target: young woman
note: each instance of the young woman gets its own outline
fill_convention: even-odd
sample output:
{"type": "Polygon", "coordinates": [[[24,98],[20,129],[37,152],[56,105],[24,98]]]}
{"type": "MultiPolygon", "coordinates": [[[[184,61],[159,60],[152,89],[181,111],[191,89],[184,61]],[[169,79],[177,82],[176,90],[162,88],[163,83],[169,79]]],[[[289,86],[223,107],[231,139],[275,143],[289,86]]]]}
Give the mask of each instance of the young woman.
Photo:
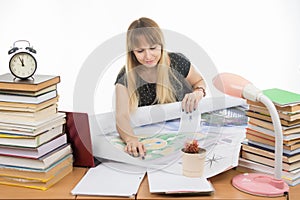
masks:
{"type": "Polygon", "coordinates": [[[178,101],[182,101],[182,112],[191,112],[196,109],[200,100],[206,95],[205,90],[205,83],[202,77],[185,56],[179,53],[168,52],[165,50],[164,37],[162,32],[156,22],[148,18],[141,18],[131,23],[127,32],[127,63],[121,70],[118,75],[115,85],[116,93],[116,124],[118,132],[123,140],[126,144],[125,151],[134,157],[141,156],[143,159],[146,151],[144,146],[135,135],[130,123],[130,113],[134,111],[137,107],[156,104],[164,104],[178,101]]]}

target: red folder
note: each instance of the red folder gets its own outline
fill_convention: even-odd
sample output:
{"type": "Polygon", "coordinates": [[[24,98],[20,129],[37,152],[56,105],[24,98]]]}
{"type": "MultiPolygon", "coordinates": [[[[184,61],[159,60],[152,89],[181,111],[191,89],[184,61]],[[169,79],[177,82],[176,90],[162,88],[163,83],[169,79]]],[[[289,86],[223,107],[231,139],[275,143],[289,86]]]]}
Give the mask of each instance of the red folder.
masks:
{"type": "Polygon", "coordinates": [[[71,112],[65,112],[66,114],[66,123],[65,130],[67,134],[67,139],[69,144],[70,142],[73,152],[74,161],[73,165],[75,166],[82,167],[94,167],[95,165],[92,149],[91,137],[90,130],[88,114],[87,113],[71,112]]]}

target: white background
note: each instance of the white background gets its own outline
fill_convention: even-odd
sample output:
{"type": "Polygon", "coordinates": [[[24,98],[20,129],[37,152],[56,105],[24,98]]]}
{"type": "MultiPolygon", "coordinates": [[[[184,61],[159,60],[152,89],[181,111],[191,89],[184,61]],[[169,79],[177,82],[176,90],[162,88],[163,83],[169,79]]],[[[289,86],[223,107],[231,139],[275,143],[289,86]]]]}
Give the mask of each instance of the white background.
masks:
{"type": "MultiPolygon", "coordinates": [[[[206,1],[194,0],[68,0],[0,0],[0,74],[9,72],[8,64],[9,58],[7,53],[14,41],[22,39],[30,40],[32,46],[37,50],[38,74],[52,74],[61,76],[61,83],[57,86],[60,97],[59,110],[76,111],[73,107],[73,90],[80,68],[91,52],[104,42],[117,35],[125,32],[132,21],[143,16],[154,19],[163,29],[175,31],[186,36],[194,41],[205,50],[216,66],[219,72],[232,72],[247,78],[259,88],[264,89],[276,87],[300,93],[300,2],[296,0],[212,0],[206,1]]],[[[124,59],[117,59],[106,69],[106,73],[99,80],[98,88],[95,94],[95,113],[110,111],[112,107],[113,92],[115,76],[124,63],[124,59]]]]}

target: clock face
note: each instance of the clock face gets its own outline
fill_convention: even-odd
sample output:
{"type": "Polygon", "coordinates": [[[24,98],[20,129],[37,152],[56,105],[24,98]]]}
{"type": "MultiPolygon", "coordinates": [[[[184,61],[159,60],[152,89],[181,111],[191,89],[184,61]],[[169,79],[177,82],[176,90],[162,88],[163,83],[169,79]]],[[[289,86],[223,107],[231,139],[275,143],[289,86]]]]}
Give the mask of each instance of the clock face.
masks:
{"type": "Polygon", "coordinates": [[[12,74],[18,78],[25,79],[30,77],[35,73],[37,66],[36,60],[35,59],[31,54],[24,52],[19,52],[12,56],[9,63],[9,67],[12,74]]]}

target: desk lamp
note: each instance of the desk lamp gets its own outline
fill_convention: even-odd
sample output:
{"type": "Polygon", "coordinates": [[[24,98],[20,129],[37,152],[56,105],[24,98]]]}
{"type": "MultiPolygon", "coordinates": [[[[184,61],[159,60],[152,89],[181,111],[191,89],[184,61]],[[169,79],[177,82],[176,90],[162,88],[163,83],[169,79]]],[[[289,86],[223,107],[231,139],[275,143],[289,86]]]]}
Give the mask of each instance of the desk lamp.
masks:
{"type": "Polygon", "coordinates": [[[259,102],[263,103],[267,108],[271,116],[271,117],[275,132],[275,177],[269,175],[258,173],[246,173],[235,176],[232,180],[233,186],[240,190],[254,195],[263,196],[273,197],[278,196],[283,196],[289,189],[288,185],[281,179],[282,171],[282,162],[283,142],[282,129],[279,117],[276,109],[272,101],[262,93],[262,91],[256,88],[252,83],[240,76],[234,74],[228,73],[222,73],[213,78],[213,82],[214,86],[220,91],[226,94],[236,97],[248,99],[252,101],[259,102]]]}

